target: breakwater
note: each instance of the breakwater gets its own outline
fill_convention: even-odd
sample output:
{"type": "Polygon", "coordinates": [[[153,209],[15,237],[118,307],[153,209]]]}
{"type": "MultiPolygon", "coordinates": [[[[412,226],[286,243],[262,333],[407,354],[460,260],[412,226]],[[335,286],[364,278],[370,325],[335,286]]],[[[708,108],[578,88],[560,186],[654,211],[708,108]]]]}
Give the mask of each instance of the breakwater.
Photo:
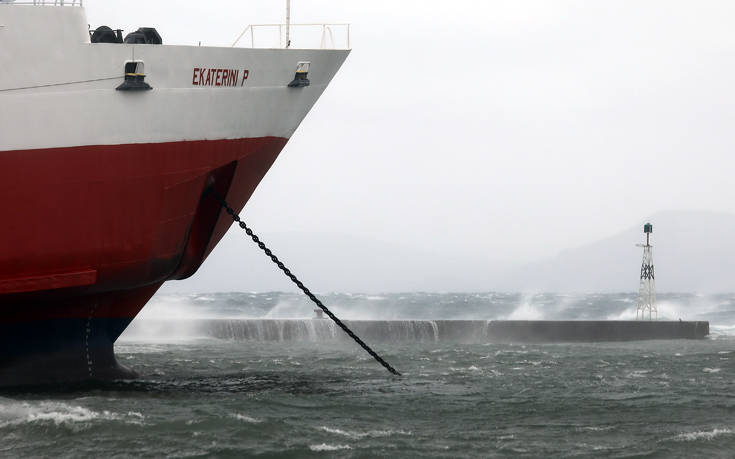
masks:
{"type": "MultiPolygon", "coordinates": [[[[702,339],[709,335],[709,322],[655,321],[523,321],[489,320],[398,320],[392,321],[363,320],[344,322],[364,340],[375,342],[446,342],[469,343],[532,343],[599,342],[684,339],[702,339]]],[[[125,335],[125,339],[199,337],[243,341],[284,342],[310,342],[350,340],[331,320],[318,319],[207,319],[209,320],[135,321],[125,335]]]]}

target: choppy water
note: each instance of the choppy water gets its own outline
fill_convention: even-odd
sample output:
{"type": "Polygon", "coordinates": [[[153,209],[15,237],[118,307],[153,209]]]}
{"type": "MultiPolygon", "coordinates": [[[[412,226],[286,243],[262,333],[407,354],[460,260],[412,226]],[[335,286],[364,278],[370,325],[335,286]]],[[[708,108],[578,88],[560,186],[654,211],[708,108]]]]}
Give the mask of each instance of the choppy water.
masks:
{"type": "MultiPolygon", "coordinates": [[[[392,378],[354,345],[334,340],[268,341],[161,335],[161,329],[141,327],[116,345],[120,360],[142,373],[140,381],[63,388],[42,393],[23,391],[0,393],[0,455],[48,457],[112,456],[187,457],[376,457],[732,457],[735,450],[735,323],[735,300],[730,296],[671,295],[662,299],[666,313],[688,320],[711,320],[714,337],[703,341],[660,341],[586,345],[515,345],[436,342],[432,340],[372,343],[405,377],[392,378]]],[[[348,319],[388,318],[439,319],[453,318],[471,319],[520,318],[623,318],[632,305],[630,295],[414,295],[373,296],[326,295],[327,302],[348,319]]],[[[230,294],[201,297],[173,296],[157,299],[141,322],[176,318],[176,310],[185,311],[187,319],[309,316],[311,307],[294,295],[262,294],[230,294]]]]}

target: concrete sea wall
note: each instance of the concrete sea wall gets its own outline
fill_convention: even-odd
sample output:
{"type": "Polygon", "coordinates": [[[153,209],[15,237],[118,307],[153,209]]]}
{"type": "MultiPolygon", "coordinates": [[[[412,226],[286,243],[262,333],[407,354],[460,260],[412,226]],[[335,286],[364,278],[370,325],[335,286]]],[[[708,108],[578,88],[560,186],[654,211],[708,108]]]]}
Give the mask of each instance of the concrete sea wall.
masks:
{"type": "MultiPolygon", "coordinates": [[[[600,342],[685,339],[702,339],[709,335],[709,322],[653,321],[497,321],[475,320],[398,320],[394,321],[344,321],[348,326],[364,340],[371,342],[446,342],[469,343],[549,343],[572,342],[600,342]]],[[[213,319],[212,320],[144,321],[134,323],[126,333],[125,338],[203,337],[241,341],[314,342],[350,339],[329,319],[213,319]]]]}

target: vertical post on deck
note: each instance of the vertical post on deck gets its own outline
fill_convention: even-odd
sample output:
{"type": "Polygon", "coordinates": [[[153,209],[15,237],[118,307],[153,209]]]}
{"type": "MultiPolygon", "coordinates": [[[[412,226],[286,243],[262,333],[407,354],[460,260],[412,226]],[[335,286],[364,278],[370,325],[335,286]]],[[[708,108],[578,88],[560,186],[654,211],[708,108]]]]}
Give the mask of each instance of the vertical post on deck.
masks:
{"type": "Polygon", "coordinates": [[[286,48],[290,48],[290,37],[291,17],[290,13],[291,7],[291,0],[286,0],[286,48]]]}

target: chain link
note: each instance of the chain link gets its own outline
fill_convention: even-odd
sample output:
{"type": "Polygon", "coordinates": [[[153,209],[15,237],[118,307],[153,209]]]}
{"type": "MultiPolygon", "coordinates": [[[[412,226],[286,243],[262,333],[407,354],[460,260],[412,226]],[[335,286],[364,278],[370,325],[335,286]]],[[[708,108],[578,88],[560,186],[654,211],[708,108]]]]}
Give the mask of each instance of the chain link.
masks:
{"type": "Polygon", "coordinates": [[[399,372],[366,344],[322,303],[279,259],[239,216],[234,209],[230,207],[226,201],[214,191],[210,190],[210,194],[214,197],[231,217],[246,233],[258,246],[299,289],[313,302],[349,336],[388,371],[394,375],[401,376],[399,372]]]}

